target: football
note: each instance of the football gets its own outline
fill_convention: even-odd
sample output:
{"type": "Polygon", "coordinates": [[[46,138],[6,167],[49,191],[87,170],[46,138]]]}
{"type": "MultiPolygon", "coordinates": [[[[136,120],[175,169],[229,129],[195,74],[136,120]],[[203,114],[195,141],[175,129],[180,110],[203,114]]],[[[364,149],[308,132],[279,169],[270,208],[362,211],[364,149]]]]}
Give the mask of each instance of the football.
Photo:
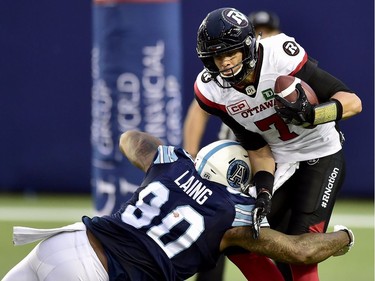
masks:
{"type": "MultiPolygon", "coordinates": [[[[307,98],[312,105],[319,104],[318,99],[314,91],[307,83],[297,77],[284,75],[278,77],[275,82],[274,90],[276,95],[280,96],[291,103],[295,102],[298,98],[298,92],[296,89],[296,85],[300,82],[304,90],[307,98]]],[[[275,100],[275,106],[284,107],[281,103],[275,100]]]]}

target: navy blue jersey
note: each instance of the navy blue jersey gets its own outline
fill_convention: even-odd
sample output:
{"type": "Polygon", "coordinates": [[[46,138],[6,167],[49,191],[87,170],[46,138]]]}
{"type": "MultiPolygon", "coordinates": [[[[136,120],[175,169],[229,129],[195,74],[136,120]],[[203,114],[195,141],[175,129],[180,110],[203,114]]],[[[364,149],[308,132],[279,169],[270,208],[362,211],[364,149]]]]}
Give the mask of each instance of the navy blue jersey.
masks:
{"type": "Polygon", "coordinates": [[[232,189],[206,180],[200,177],[196,170],[192,158],[182,149],[178,149],[171,146],[159,146],[158,151],[151,166],[147,172],[141,187],[136,191],[131,199],[116,213],[110,216],[90,218],[84,216],[83,220],[86,225],[102,243],[105,248],[125,270],[128,277],[121,280],[185,280],[197,272],[214,267],[220,254],[219,246],[225,231],[234,226],[251,225],[251,213],[256,199],[244,195],[232,189]]]}

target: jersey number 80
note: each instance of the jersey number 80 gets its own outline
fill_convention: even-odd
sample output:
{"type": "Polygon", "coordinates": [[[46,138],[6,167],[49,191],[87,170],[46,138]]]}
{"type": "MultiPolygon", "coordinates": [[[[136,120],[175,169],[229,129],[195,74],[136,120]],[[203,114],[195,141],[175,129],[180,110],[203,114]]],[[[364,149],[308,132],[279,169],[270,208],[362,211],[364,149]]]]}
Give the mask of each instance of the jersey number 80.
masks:
{"type": "Polygon", "coordinates": [[[146,187],[139,193],[139,197],[135,205],[128,205],[122,215],[122,221],[138,229],[143,229],[149,237],[151,237],[163,250],[170,259],[182,251],[190,247],[199,237],[204,230],[204,220],[203,216],[190,206],[186,205],[177,206],[166,214],[164,210],[169,199],[170,193],[169,189],[160,182],[153,182],[146,187]],[[164,213],[161,213],[162,206],[164,213]]]}

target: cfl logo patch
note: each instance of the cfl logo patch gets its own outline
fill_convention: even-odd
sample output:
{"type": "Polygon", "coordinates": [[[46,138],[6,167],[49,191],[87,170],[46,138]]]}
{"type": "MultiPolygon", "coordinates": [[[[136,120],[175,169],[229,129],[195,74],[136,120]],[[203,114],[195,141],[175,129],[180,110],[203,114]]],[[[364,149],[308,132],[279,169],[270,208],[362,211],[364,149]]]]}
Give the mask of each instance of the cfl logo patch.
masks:
{"type": "Polygon", "coordinates": [[[201,80],[203,83],[207,83],[211,81],[212,79],[212,78],[211,74],[206,71],[201,75],[201,80]]]}
{"type": "Polygon", "coordinates": [[[231,115],[235,115],[241,112],[245,111],[250,110],[250,107],[245,100],[243,100],[239,102],[238,103],[227,106],[227,108],[229,112],[231,115]]]}
{"type": "Polygon", "coordinates": [[[283,49],[285,52],[286,53],[291,56],[295,56],[298,55],[299,51],[299,49],[296,43],[292,41],[286,41],[283,45],[283,49]]]}

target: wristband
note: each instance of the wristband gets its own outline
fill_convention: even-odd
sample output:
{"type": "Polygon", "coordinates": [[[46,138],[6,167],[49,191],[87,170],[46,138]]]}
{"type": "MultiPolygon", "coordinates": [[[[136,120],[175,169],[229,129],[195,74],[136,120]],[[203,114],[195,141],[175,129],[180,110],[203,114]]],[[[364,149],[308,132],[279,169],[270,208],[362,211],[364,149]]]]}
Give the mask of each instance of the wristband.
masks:
{"type": "Polygon", "coordinates": [[[268,192],[271,196],[272,194],[273,187],[274,181],[274,177],[270,172],[264,171],[260,171],[256,172],[253,179],[255,187],[256,187],[257,193],[258,194],[261,192],[268,192]]]}
{"type": "Polygon", "coordinates": [[[317,104],[314,108],[314,120],[313,125],[316,125],[325,123],[333,121],[337,121],[341,119],[342,117],[343,109],[342,105],[338,100],[332,99],[331,101],[318,105],[317,104]]]}
{"type": "Polygon", "coordinates": [[[347,246],[352,247],[354,244],[355,238],[353,233],[352,230],[348,229],[346,226],[340,225],[335,225],[334,228],[334,232],[341,231],[342,231],[346,232],[349,238],[349,244],[348,242],[347,246]]]}

